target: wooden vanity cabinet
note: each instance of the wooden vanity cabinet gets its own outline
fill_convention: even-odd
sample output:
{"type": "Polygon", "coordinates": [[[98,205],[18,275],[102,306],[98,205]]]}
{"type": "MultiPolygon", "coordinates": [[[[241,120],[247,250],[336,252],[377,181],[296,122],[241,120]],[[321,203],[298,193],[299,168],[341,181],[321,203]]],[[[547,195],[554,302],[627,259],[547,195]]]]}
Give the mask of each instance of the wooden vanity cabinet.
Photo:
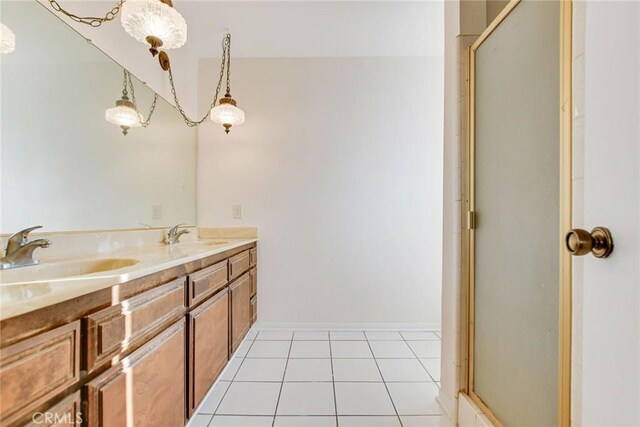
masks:
{"type": "Polygon", "coordinates": [[[233,280],[241,276],[245,271],[249,269],[251,265],[251,261],[250,250],[246,250],[234,256],[229,259],[229,280],[233,280]]]}
{"type": "Polygon", "coordinates": [[[228,261],[224,260],[204,269],[191,274],[189,278],[188,306],[192,308],[227,285],[228,280],[228,261]]]}
{"type": "Polygon", "coordinates": [[[78,382],[80,375],[80,322],[76,321],[2,349],[0,353],[0,426],[15,425],[19,420],[30,419],[32,413],[49,400],[53,398],[78,382]]]}
{"type": "Polygon", "coordinates": [[[81,404],[81,394],[79,390],[74,393],[64,398],[55,404],[31,417],[31,421],[25,427],[45,426],[50,427],[56,427],[81,425],[83,418],[81,404]]]}
{"type": "Polygon", "coordinates": [[[186,398],[185,381],[186,362],[185,357],[185,320],[181,319],[117,364],[86,384],[86,426],[92,427],[153,426],[176,427],[185,425],[185,415],[182,409],[186,398]]]}
{"type": "Polygon", "coordinates": [[[86,370],[90,372],[101,366],[106,364],[115,356],[125,353],[138,347],[177,320],[183,317],[185,312],[185,278],[180,278],[164,285],[152,289],[120,303],[91,314],[86,317],[85,335],[87,344],[86,355],[86,370]]]}
{"type": "Polygon", "coordinates": [[[229,291],[225,289],[196,308],[188,314],[188,345],[189,349],[188,368],[188,382],[189,400],[187,408],[187,415],[190,416],[192,412],[200,403],[226,365],[229,358],[228,342],[229,338],[229,291]]]}
{"type": "Polygon", "coordinates": [[[230,353],[233,354],[236,350],[248,331],[251,325],[251,283],[250,272],[247,272],[229,286],[231,314],[231,322],[230,353]]]}

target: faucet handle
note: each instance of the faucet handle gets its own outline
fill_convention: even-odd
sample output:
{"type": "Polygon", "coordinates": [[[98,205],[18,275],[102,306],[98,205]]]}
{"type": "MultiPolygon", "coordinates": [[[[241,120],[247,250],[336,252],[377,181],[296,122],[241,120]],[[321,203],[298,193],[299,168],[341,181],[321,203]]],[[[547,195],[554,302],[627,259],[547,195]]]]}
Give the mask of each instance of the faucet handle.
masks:
{"type": "Polygon", "coordinates": [[[37,229],[43,228],[44,227],[40,225],[32,227],[19,231],[11,236],[9,239],[9,243],[13,244],[22,245],[26,244],[27,243],[28,235],[33,231],[37,229]]]}
{"type": "Polygon", "coordinates": [[[180,226],[185,225],[184,223],[179,223],[181,224],[176,225],[170,229],[169,234],[169,236],[172,236],[176,234],[180,226]]]}

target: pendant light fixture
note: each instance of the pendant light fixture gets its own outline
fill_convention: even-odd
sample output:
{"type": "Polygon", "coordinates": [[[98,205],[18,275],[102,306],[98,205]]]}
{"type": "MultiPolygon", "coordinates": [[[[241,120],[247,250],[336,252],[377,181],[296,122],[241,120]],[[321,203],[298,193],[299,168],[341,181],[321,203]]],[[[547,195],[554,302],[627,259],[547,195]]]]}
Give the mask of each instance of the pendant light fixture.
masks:
{"type": "Polygon", "coordinates": [[[113,20],[122,11],[121,22],[126,32],[139,41],[150,46],[150,52],[155,56],[158,52],[158,48],[170,49],[179,48],[185,44],[187,37],[187,25],[182,15],[173,8],[172,0],[120,0],[116,6],[102,17],[79,16],[67,11],[61,7],[57,0],[48,0],[52,9],[65,15],[76,22],[96,27],[113,20]]]}
{"type": "Polygon", "coordinates": [[[222,56],[219,79],[214,96],[209,112],[199,120],[195,121],[189,118],[184,111],[178,99],[174,82],[172,70],[168,56],[164,51],[160,53],[159,59],[161,66],[164,70],[168,71],[170,84],[176,107],[183,117],[186,124],[191,127],[201,125],[209,116],[214,123],[221,124],[224,128],[226,133],[229,134],[231,126],[243,124],[245,120],[245,115],[244,111],[237,107],[237,102],[231,97],[230,80],[230,58],[231,34],[227,33],[223,38],[222,49],[222,56]],[[226,74],[226,93],[224,97],[219,100],[219,104],[217,105],[222,83],[226,74]]]}
{"type": "Polygon", "coordinates": [[[122,7],[121,22],[126,32],[139,41],[150,45],[149,50],[155,57],[158,53],[158,48],[169,49],[179,48],[185,44],[187,37],[187,25],[182,15],[173,8],[172,0],[127,0],[122,7]]]}
{"type": "Polygon", "coordinates": [[[105,110],[105,120],[120,127],[124,135],[128,134],[129,129],[139,127],[145,127],[149,125],[151,118],[155,109],[157,98],[157,94],[155,94],[147,121],[138,111],[135,99],[135,93],[130,73],[125,68],[124,72],[122,98],[116,101],[116,106],[105,110]],[[132,99],[130,100],[128,95],[131,91],[132,99]]]}
{"type": "Polygon", "coordinates": [[[11,29],[4,24],[0,23],[0,53],[5,54],[13,52],[15,49],[15,35],[11,29]]]}

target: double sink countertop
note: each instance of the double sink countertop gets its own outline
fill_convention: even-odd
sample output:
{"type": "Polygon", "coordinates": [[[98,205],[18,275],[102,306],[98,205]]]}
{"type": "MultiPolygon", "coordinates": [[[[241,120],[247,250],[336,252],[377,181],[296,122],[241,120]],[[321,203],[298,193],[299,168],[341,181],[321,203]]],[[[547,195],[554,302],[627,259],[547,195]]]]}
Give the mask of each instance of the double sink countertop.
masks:
{"type": "Polygon", "coordinates": [[[33,256],[41,262],[37,265],[0,271],[0,321],[123,283],[183,264],[227,251],[257,241],[257,230],[253,228],[234,229],[214,228],[190,228],[191,234],[183,235],[180,242],[172,245],[162,244],[162,239],[168,229],[134,230],[76,233],[41,233],[31,238],[49,238],[52,242],[52,249],[59,243],[59,249],[48,254],[49,248],[36,250],[33,256]]]}

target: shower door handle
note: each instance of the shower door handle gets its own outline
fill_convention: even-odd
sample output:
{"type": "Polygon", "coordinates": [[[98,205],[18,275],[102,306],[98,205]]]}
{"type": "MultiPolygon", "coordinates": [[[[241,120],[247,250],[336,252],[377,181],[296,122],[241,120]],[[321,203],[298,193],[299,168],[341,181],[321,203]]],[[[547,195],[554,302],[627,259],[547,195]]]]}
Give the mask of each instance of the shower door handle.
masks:
{"type": "Polygon", "coordinates": [[[614,248],[613,240],[610,230],[604,227],[596,227],[590,232],[583,229],[573,229],[568,232],[565,237],[565,246],[570,254],[576,256],[582,256],[591,253],[598,258],[607,258],[612,252],[614,248]]]}

